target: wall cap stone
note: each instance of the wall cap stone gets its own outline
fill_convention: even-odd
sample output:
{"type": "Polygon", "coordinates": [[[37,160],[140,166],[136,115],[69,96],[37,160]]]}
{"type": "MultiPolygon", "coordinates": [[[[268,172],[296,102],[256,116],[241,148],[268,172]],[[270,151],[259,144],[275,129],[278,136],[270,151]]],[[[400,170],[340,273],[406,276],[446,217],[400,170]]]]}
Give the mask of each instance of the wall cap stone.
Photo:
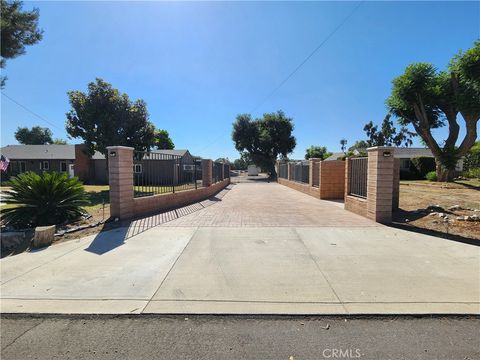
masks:
{"type": "Polygon", "coordinates": [[[108,150],[121,149],[131,150],[135,150],[134,149],[133,147],[121,146],[109,146],[105,148],[108,150]]]}
{"type": "Polygon", "coordinates": [[[376,147],[371,147],[367,148],[367,151],[384,150],[393,150],[396,148],[389,146],[374,146],[376,147]]]}

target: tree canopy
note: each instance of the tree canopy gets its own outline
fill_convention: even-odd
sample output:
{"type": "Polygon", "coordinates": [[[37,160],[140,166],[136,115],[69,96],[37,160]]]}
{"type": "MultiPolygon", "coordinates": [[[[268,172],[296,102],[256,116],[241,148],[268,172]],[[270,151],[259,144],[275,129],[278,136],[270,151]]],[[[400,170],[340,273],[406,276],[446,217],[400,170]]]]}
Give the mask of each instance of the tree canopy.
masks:
{"type": "Polygon", "coordinates": [[[74,91],[67,92],[72,109],[67,114],[67,132],[71,137],[83,139],[91,156],[96,150],[106,155],[106,147],[116,145],[132,147],[140,151],[147,151],[154,145],[155,131],[154,125],[150,122],[146,104],[143,100],[131,101],[126,93],[121,93],[110,84],[101,79],[97,78],[95,82],[88,83],[88,92],[74,91]]]}
{"type": "Polygon", "coordinates": [[[405,127],[401,127],[398,132],[394,126],[392,120],[390,120],[391,114],[387,114],[382,123],[380,129],[371,121],[364,126],[364,130],[368,138],[367,142],[366,140],[367,147],[382,146],[403,146],[407,147],[413,145],[412,137],[417,135],[411,132],[405,127]]]}
{"type": "Polygon", "coordinates": [[[52,132],[47,128],[43,128],[39,126],[35,126],[30,129],[27,127],[18,127],[14,134],[15,138],[20,144],[29,145],[38,145],[51,144],[55,142],[52,138],[52,132]]]}
{"type": "Polygon", "coordinates": [[[326,159],[327,158],[332,155],[332,153],[328,151],[326,147],[324,146],[313,146],[313,145],[306,149],[305,159],[307,160],[311,158],[318,158],[322,160],[326,159]]]}
{"type": "Polygon", "coordinates": [[[249,153],[244,151],[240,153],[240,158],[233,161],[232,168],[235,170],[246,170],[248,167],[248,165],[253,164],[253,163],[250,157],[249,153]]]}
{"type": "Polygon", "coordinates": [[[276,111],[278,112],[264,114],[262,118],[252,119],[251,114],[244,114],[238,115],[233,125],[232,137],[236,149],[240,152],[246,151],[255,165],[259,166],[268,171],[270,177],[276,178],[275,162],[279,156],[285,157],[295,148],[296,142],[295,138],[292,133],[294,127],[292,119],[285,116],[284,111],[276,111]]]}
{"type": "Polygon", "coordinates": [[[168,131],[166,130],[157,129],[155,130],[154,139],[154,146],[158,149],[174,149],[174,144],[172,140],[169,135],[168,131]]]}
{"type": "Polygon", "coordinates": [[[407,66],[404,73],[392,81],[392,91],[390,96],[387,100],[387,105],[392,113],[396,116],[401,125],[411,125],[432,152],[435,158],[437,167],[437,178],[441,181],[449,181],[453,179],[454,170],[458,159],[465,155],[474,144],[477,137],[477,124],[480,117],[480,41],[476,41],[473,47],[465,52],[461,52],[454,57],[445,71],[439,71],[430,63],[417,63],[407,66]],[[439,141],[433,137],[432,130],[443,126],[448,126],[448,137],[439,141]],[[465,122],[465,135],[459,146],[457,143],[460,132],[460,127],[457,120],[459,113],[465,122]]]}
{"type": "Polygon", "coordinates": [[[357,140],[353,145],[348,148],[348,151],[351,152],[356,151],[354,150],[361,151],[365,151],[369,146],[366,140],[357,140]]]}
{"type": "MultiPolygon", "coordinates": [[[[38,28],[39,10],[36,8],[30,11],[22,11],[23,2],[15,0],[13,1],[0,0],[1,8],[1,29],[0,33],[1,39],[1,54],[0,67],[4,68],[6,64],[6,59],[12,59],[18,56],[25,54],[25,46],[36,44],[42,39],[43,30],[38,28]]],[[[0,87],[4,87],[6,78],[2,76],[0,79],[0,87]]]]}

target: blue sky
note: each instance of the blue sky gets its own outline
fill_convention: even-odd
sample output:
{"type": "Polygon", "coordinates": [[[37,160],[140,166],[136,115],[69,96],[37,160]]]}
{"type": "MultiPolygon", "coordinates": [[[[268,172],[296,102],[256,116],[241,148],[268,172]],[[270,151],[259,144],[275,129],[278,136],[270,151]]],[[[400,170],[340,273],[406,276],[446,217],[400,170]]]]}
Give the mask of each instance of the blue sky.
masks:
{"type": "MultiPolygon", "coordinates": [[[[27,48],[27,54],[8,61],[4,73],[9,78],[3,92],[57,126],[45,123],[3,96],[1,100],[1,146],[16,143],[13,134],[17,126],[48,126],[56,137],[65,138],[65,113],[70,109],[66,93],[70,90],[86,90],[87,83],[99,76],[134,99],[141,98],[147,102],[151,121],[158,127],[169,131],[177,148],[188,148],[193,153],[207,158],[228,157],[232,159],[239,157],[231,140],[231,128],[237,114],[253,112],[254,116],[281,109],[294,120],[297,146],[291,158],[302,158],[308,145],[324,145],[333,151],[339,149],[339,140],[346,137],[351,145],[355,140],[364,138],[363,125],[369,121],[380,122],[386,114],[385,101],[390,91],[392,78],[400,74],[408,63],[423,61],[431,62],[442,69],[459,49],[468,49],[480,35],[480,2],[364,2],[344,26],[287,82],[267,101],[261,102],[356,6],[357,2],[235,2],[186,3],[142,2],[25,2],[24,8],[38,7],[40,11],[40,24],[44,31],[44,39],[38,44],[27,48]]],[[[445,130],[436,133],[439,138],[445,137],[445,130]]]]}

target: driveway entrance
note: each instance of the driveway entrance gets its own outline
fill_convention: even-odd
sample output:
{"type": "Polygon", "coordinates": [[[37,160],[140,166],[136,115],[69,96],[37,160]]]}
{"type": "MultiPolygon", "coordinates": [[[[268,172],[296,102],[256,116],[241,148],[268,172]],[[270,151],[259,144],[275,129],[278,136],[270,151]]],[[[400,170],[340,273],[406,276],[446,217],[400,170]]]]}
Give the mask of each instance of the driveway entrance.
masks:
{"type": "Polygon", "coordinates": [[[1,260],[1,312],[122,313],[346,314],[385,314],[480,313],[480,280],[479,247],[383,226],[344,210],[342,204],[318,200],[275,183],[250,182],[231,185],[213,198],[195,205],[132,222],[129,226],[77,241],[72,241],[1,260]]]}
{"type": "Polygon", "coordinates": [[[248,182],[233,183],[227,189],[227,195],[214,206],[209,207],[200,212],[196,212],[165,224],[165,226],[254,227],[317,226],[332,226],[339,227],[362,226],[378,226],[377,223],[343,209],[343,203],[331,201],[321,201],[276,183],[268,183],[259,179],[248,182]]]}

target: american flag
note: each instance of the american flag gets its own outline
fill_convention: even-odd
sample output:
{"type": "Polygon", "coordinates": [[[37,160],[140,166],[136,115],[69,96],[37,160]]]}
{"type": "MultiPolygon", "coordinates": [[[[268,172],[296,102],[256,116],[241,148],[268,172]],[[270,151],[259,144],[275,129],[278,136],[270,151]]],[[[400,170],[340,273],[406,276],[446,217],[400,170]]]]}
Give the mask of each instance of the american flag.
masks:
{"type": "Polygon", "coordinates": [[[0,157],[0,170],[6,172],[10,161],[9,160],[8,158],[2,155],[0,157]]]}

